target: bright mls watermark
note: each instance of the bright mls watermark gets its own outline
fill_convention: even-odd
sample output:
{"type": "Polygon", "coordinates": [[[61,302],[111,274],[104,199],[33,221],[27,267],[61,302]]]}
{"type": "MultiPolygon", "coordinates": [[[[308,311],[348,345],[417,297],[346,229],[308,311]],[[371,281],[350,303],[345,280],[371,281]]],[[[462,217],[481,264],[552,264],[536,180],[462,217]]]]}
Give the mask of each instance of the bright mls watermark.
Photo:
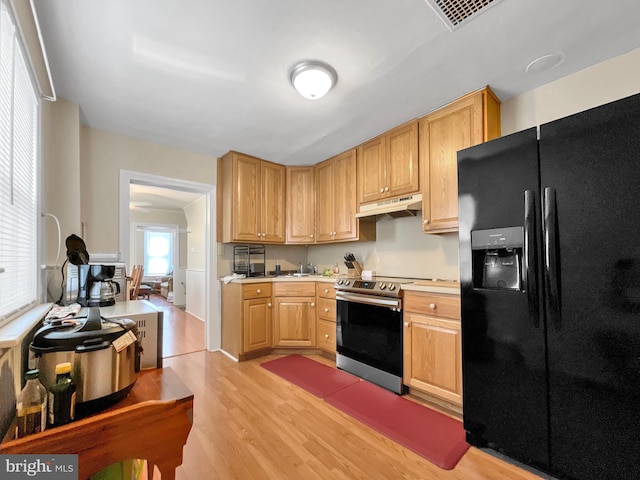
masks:
{"type": "Polygon", "coordinates": [[[31,454],[33,455],[12,454],[14,455],[0,455],[0,479],[5,480],[78,480],[78,456],[69,454],[61,455],[31,454]]]}

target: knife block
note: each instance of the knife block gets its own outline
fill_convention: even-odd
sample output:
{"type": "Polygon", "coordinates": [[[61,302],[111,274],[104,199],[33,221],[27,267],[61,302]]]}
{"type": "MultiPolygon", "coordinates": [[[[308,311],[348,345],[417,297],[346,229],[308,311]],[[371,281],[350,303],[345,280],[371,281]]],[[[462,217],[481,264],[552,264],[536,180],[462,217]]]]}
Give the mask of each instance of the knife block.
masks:
{"type": "Polygon", "coordinates": [[[360,264],[356,261],[352,261],[354,262],[345,262],[348,268],[347,273],[348,277],[360,277],[362,272],[362,268],[360,264]]]}

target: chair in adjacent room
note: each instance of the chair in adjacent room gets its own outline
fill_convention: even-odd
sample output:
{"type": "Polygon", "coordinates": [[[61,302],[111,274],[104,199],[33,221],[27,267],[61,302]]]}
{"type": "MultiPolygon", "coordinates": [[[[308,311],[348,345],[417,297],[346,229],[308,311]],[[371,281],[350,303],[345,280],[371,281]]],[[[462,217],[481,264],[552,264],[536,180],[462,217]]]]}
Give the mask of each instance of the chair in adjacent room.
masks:
{"type": "Polygon", "coordinates": [[[132,280],[129,295],[129,300],[136,300],[140,298],[140,297],[144,298],[149,299],[152,290],[150,286],[142,284],[141,283],[143,277],[144,267],[141,265],[135,265],[132,270],[132,280]]]}

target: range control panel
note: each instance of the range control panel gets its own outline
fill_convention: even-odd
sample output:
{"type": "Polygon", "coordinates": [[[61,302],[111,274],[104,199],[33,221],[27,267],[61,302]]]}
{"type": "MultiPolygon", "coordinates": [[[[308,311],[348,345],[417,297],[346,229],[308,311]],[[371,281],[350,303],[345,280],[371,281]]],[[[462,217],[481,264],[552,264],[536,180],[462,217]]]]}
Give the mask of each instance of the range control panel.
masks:
{"type": "Polygon", "coordinates": [[[400,289],[400,285],[408,281],[404,279],[392,278],[383,278],[379,277],[374,280],[348,279],[350,278],[337,280],[333,287],[338,290],[392,296],[399,296],[400,289]]]}

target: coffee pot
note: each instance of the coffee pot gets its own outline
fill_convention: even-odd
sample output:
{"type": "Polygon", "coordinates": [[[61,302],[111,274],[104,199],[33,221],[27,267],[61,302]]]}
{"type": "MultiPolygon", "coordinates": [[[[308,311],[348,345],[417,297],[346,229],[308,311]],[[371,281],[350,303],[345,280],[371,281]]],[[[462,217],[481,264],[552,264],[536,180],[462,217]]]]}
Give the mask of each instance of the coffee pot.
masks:
{"type": "Polygon", "coordinates": [[[115,297],[120,291],[120,284],[112,280],[115,273],[115,266],[111,265],[100,265],[92,264],[90,265],[78,265],[79,273],[79,285],[77,301],[80,305],[87,307],[101,307],[114,305],[116,302],[115,297]]]}

